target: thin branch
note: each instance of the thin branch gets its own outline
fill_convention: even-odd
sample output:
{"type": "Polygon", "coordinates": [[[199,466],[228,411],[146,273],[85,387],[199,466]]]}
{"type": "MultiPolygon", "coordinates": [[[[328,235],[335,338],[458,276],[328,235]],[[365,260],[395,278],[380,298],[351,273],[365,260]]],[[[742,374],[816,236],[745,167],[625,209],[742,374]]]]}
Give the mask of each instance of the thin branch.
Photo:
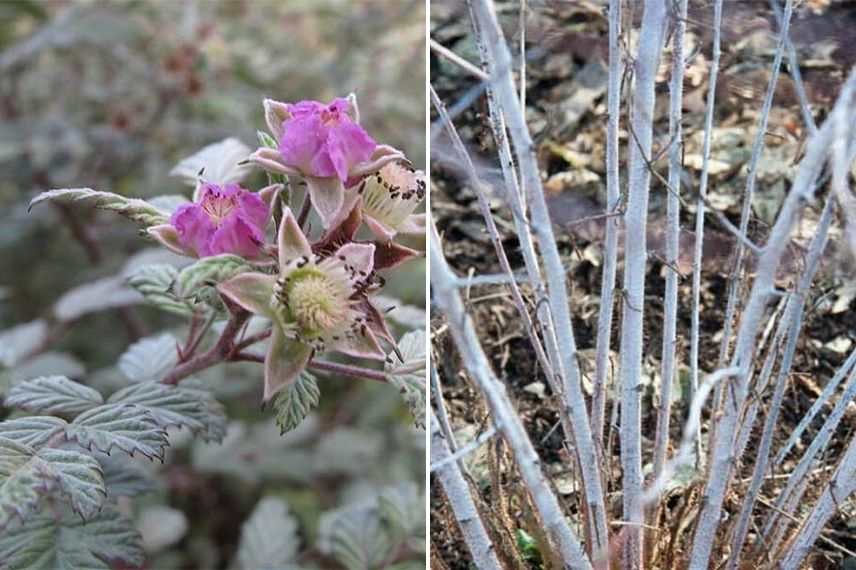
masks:
{"type": "Polygon", "coordinates": [[[480,80],[485,81],[489,80],[489,75],[475,65],[471,63],[433,39],[430,39],[430,49],[438,55],[458,66],[480,80]]]}
{"type": "MultiPolygon", "coordinates": [[[[603,445],[603,439],[607,393],[607,381],[610,364],[609,359],[611,341],[618,248],[618,237],[621,220],[617,217],[606,220],[605,241],[603,256],[603,268],[596,344],[595,371],[591,409],[591,422],[593,438],[599,450],[603,445]]],[[[607,177],[606,194],[606,216],[615,214],[620,203],[619,152],[619,138],[622,65],[620,47],[621,23],[621,0],[609,0],[609,60],[607,106],[608,117],[606,139],[606,171],[607,177]]]]}
{"type": "Polygon", "coordinates": [[[523,482],[529,491],[549,535],[553,539],[560,554],[571,567],[583,570],[591,570],[592,566],[582,549],[580,543],[568,523],[555,495],[543,475],[539,459],[523,426],[509,399],[504,384],[497,379],[482,348],[472,322],[465,311],[463,302],[455,284],[456,279],[445,261],[438,237],[432,225],[430,232],[430,274],[435,304],[448,318],[448,327],[465,367],[486,399],[496,425],[515,457],[523,482]]]}
{"type": "Polygon", "coordinates": [[[437,474],[456,519],[460,526],[461,532],[473,558],[473,562],[478,570],[502,570],[493,545],[472,497],[470,489],[456,462],[448,459],[452,456],[447,441],[439,427],[439,423],[432,411],[431,424],[431,438],[430,453],[432,465],[437,465],[437,474]]]}
{"type": "Polygon", "coordinates": [[[457,462],[474,452],[497,434],[496,428],[491,427],[473,440],[465,445],[455,452],[438,461],[432,461],[430,465],[430,472],[434,472],[441,469],[450,463],[457,462]]]}
{"type": "MultiPolygon", "coordinates": [[[[733,461],[740,457],[733,457],[733,441],[738,428],[739,413],[746,397],[748,371],[752,363],[756,344],[756,336],[761,325],[768,301],[774,288],[776,271],[789,241],[791,231],[802,208],[812,197],[815,184],[832,144],[834,121],[827,120],[815,136],[811,136],[806,146],[806,153],[798,168],[792,187],[786,197],[757,266],[755,279],[741,319],[731,365],[741,367],[743,372],[734,383],[734,390],[726,391],[725,404],[716,429],[712,464],[705,491],[706,499],[700,511],[691,553],[690,566],[700,568],[707,567],[721,514],[722,505],[731,475],[733,461]]],[[[856,84],[856,69],[850,75],[835,106],[833,114],[850,105],[849,96],[856,84]]]]}
{"type": "Polygon", "coordinates": [[[535,328],[519,287],[513,277],[513,271],[509,262],[491,211],[489,202],[484,190],[484,184],[481,180],[471,159],[454,125],[449,119],[444,106],[432,86],[429,86],[432,103],[444,124],[460,161],[464,164],[469,180],[470,187],[475,192],[482,216],[501,267],[509,277],[508,282],[516,308],[522,320],[529,339],[534,349],[539,362],[551,385],[555,387],[555,378],[552,366],[536,333],[535,328]]]}
{"type": "MultiPolygon", "coordinates": [[[[696,203],[695,238],[693,255],[691,324],[689,365],[690,369],[690,386],[692,395],[698,389],[699,375],[700,325],[701,306],[700,300],[705,218],[711,147],[715,109],[716,90],[721,54],[721,28],[723,0],[714,0],[714,16],[712,50],[712,57],[708,82],[703,141],[702,162],[698,197],[696,203]]],[[[697,463],[702,461],[700,432],[697,438],[697,463]]]]}
{"type": "MultiPolygon", "coordinates": [[[[747,235],[757,176],[758,167],[765,145],[770,112],[772,108],[775,90],[788,37],[791,17],[793,10],[793,0],[786,0],[784,14],[781,20],[779,39],[765,96],[760,115],[749,162],[740,221],[740,234],[747,235]]],[[[738,242],[731,274],[728,283],[728,296],[726,306],[724,331],[721,339],[719,365],[722,366],[727,356],[733,328],[733,321],[738,302],[739,278],[743,270],[745,252],[742,242],[738,242]]]]}
{"type": "MultiPolygon", "coordinates": [[[[672,267],[677,265],[679,254],[680,221],[681,159],[683,141],[681,124],[682,118],[684,66],[684,38],[686,25],[682,19],[686,17],[688,0],[681,0],[677,12],[672,14],[676,23],[673,33],[672,74],[670,85],[670,110],[669,131],[671,140],[669,160],[669,184],[675,190],[667,196],[666,264],[672,267]]],[[[654,452],[654,473],[657,477],[662,470],[665,462],[668,445],[672,395],[672,388],[677,368],[676,355],[678,296],[678,274],[674,270],[666,273],[663,326],[660,404],[657,415],[657,423],[654,452]]]]}
{"type": "Polygon", "coordinates": [[[549,304],[562,359],[552,364],[563,380],[563,403],[571,421],[576,454],[582,477],[586,508],[590,516],[586,518],[587,545],[591,546],[592,555],[595,560],[606,556],[609,539],[605,502],[597,454],[592,437],[581,381],[575,341],[568,302],[569,298],[565,274],[556,242],[542,186],[533,143],[525,118],[519,106],[513,80],[510,73],[511,57],[496,16],[493,4],[490,0],[471,0],[471,6],[480,32],[484,37],[485,53],[489,62],[488,69],[496,83],[490,87],[502,107],[514,147],[532,217],[531,226],[540,246],[547,276],[549,304]]]}
{"type": "Polygon", "coordinates": [[[195,373],[208,368],[227,359],[233,349],[234,339],[250,316],[248,312],[233,306],[229,319],[217,342],[207,351],[175,366],[169,374],[163,379],[163,383],[174,385],[195,373]]]}
{"type": "MultiPolygon", "coordinates": [[[[741,551],[749,528],[749,524],[756,497],[760,496],[760,490],[764,480],[779,414],[798,341],[802,328],[802,316],[805,305],[806,296],[819,266],[821,257],[826,247],[828,234],[833,216],[833,200],[828,198],[807,255],[807,266],[800,279],[795,295],[790,296],[785,313],[787,317],[779,322],[780,329],[787,329],[787,342],[778,372],[773,396],[768,408],[763,432],[756,456],[752,482],[745,496],[733,535],[731,553],[728,565],[728,570],[736,570],[739,565],[741,551]]],[[[747,422],[744,431],[748,432],[754,420],[754,416],[751,422],[747,422]]],[[[755,402],[752,407],[756,409],[760,402],[755,402]]],[[[775,353],[771,350],[770,355],[775,353]]]]}
{"type": "MultiPolygon", "coordinates": [[[[624,297],[620,346],[621,400],[620,449],[623,495],[623,519],[636,525],[644,524],[641,434],[641,376],[642,372],[644,305],[647,255],[647,221],[650,184],[650,171],[645,157],[651,156],[656,74],[664,41],[666,13],[664,0],[645,0],[638,52],[634,70],[635,85],[631,110],[631,125],[639,144],[629,144],[628,200],[625,216],[625,240],[624,297]]],[[[630,570],[641,569],[644,564],[642,534],[640,526],[627,526],[623,542],[622,567],[630,570]]]]}

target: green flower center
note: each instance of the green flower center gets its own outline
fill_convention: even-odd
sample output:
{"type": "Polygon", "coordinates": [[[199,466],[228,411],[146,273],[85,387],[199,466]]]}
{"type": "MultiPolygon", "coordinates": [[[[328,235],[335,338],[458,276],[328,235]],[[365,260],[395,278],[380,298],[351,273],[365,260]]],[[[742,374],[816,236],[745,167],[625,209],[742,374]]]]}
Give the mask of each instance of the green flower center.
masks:
{"type": "Polygon", "coordinates": [[[322,336],[337,331],[347,324],[350,305],[344,291],[324,273],[313,268],[304,270],[300,270],[292,274],[285,288],[285,300],[291,316],[297,323],[302,334],[309,336],[322,336]]]}

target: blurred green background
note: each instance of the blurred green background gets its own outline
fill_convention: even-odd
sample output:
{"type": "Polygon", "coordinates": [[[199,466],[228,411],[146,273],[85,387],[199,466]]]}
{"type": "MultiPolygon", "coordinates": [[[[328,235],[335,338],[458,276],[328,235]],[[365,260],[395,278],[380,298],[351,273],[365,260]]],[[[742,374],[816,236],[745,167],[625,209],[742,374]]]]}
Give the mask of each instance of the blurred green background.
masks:
{"type": "MultiPolygon", "coordinates": [[[[138,235],[135,225],[114,215],[76,207],[45,205],[28,212],[27,204],[38,192],[52,188],[87,187],[142,198],[189,192],[189,188],[168,173],[177,162],[206,145],[233,135],[254,149],[257,130],[265,128],[261,101],[266,97],[290,101],[357,94],[363,124],[376,141],[401,148],[418,168],[425,169],[425,8],[423,0],[213,0],[1,1],[0,6],[0,396],[10,384],[39,374],[64,374],[108,392],[127,383],[116,368],[117,359],[133,341],[165,331],[183,339],[185,323],[139,303],[106,310],[99,306],[128,294],[121,279],[139,262],[163,262],[164,254],[138,235]],[[71,292],[96,301],[71,316],[56,317],[71,292]]],[[[243,521],[263,495],[283,496],[300,519],[301,567],[342,568],[322,543],[325,520],[391,488],[404,489],[424,519],[424,432],[412,427],[412,419],[395,388],[378,383],[319,377],[322,405],[297,432],[281,438],[269,411],[260,411],[261,367],[230,364],[202,375],[235,421],[223,446],[201,446],[174,432],[170,459],[164,467],[143,466],[155,481],[156,492],[125,508],[137,515],[153,568],[229,568],[243,521]]],[[[403,307],[396,335],[419,326],[425,302],[424,260],[419,259],[392,277],[385,292],[403,307]]],[[[388,560],[391,567],[425,547],[416,543],[388,560]]],[[[266,181],[258,172],[245,185],[257,189],[266,181]]],[[[10,412],[0,406],[0,420],[10,412]]]]}

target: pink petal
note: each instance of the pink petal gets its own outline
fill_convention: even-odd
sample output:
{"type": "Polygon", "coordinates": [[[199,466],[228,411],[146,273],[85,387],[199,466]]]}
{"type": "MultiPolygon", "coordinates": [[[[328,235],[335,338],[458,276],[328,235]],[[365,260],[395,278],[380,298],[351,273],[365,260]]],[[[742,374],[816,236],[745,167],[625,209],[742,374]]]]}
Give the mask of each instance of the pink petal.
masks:
{"type": "Polygon", "coordinates": [[[319,115],[312,113],[298,113],[292,109],[293,117],[283,123],[284,131],[280,141],[279,148],[282,163],[298,170],[305,175],[320,176],[331,176],[335,174],[331,169],[332,165],[319,161],[318,157],[324,154],[323,149],[327,128],[323,124],[319,115]]]}
{"type": "Polygon", "coordinates": [[[242,273],[218,285],[217,289],[224,295],[245,309],[249,311],[275,320],[271,304],[276,276],[259,273],[242,273]]]}
{"type": "Polygon", "coordinates": [[[180,245],[186,249],[194,252],[199,256],[205,256],[210,255],[208,244],[216,229],[215,225],[199,204],[191,203],[182,205],[171,215],[170,224],[176,228],[180,245]]]}
{"type": "Polygon", "coordinates": [[[287,104],[288,111],[295,116],[301,116],[309,114],[316,114],[325,108],[324,104],[317,101],[305,100],[292,104],[287,104]]]}
{"type": "Polygon", "coordinates": [[[236,211],[234,211],[225,218],[220,226],[213,234],[208,244],[208,255],[215,255],[230,253],[249,258],[254,258],[259,256],[264,237],[261,231],[236,211]]]}
{"type": "Polygon", "coordinates": [[[344,257],[346,263],[352,267],[358,272],[363,271],[366,275],[373,270],[375,249],[374,244],[357,243],[353,242],[344,245],[338,249],[334,255],[340,258],[344,257]]]}
{"type": "Polygon", "coordinates": [[[397,160],[401,160],[405,158],[402,152],[388,145],[379,145],[367,161],[356,165],[352,167],[349,173],[351,177],[360,178],[376,172],[389,163],[397,160]]]}
{"type": "Polygon", "coordinates": [[[277,238],[279,252],[280,272],[284,272],[287,266],[294,260],[304,256],[308,257],[312,255],[312,251],[311,246],[303,232],[300,228],[295,217],[290,209],[286,207],[283,212],[283,217],[281,221],[277,238]]]}
{"type": "Polygon", "coordinates": [[[347,180],[348,176],[348,160],[346,150],[342,143],[333,137],[328,137],[320,151],[312,160],[312,173],[317,176],[336,176],[343,182],[347,180]]]}
{"type": "Polygon", "coordinates": [[[313,353],[312,349],[307,345],[285,337],[278,326],[274,324],[269,347],[265,361],[264,388],[263,402],[267,402],[283,388],[294,383],[299,377],[300,373],[305,369],[313,353]]]}
{"type": "Polygon", "coordinates": [[[191,257],[196,257],[195,252],[187,248],[183,247],[180,243],[180,239],[176,229],[171,224],[161,224],[163,225],[152,226],[147,229],[148,234],[166,248],[175,253],[191,257]]]}
{"type": "Polygon", "coordinates": [[[242,190],[238,195],[238,204],[242,217],[244,218],[257,228],[263,230],[267,224],[270,214],[269,206],[265,202],[259,194],[242,190]]]}
{"type": "Polygon", "coordinates": [[[276,149],[266,148],[259,148],[247,158],[249,161],[270,172],[287,175],[300,175],[300,171],[287,165],[283,164],[281,155],[276,149]]]}
{"type": "Polygon", "coordinates": [[[323,225],[326,228],[330,226],[332,221],[336,219],[344,203],[344,187],[341,180],[335,177],[321,178],[307,176],[305,179],[312,203],[320,217],[323,225]]]}
{"type": "MultiPolygon", "coordinates": [[[[336,142],[341,148],[344,154],[348,170],[358,164],[370,160],[377,146],[375,141],[362,127],[346,118],[338,125],[330,129],[329,139],[336,142]]],[[[339,175],[343,180],[347,178],[347,170],[345,176],[339,175]]]]}

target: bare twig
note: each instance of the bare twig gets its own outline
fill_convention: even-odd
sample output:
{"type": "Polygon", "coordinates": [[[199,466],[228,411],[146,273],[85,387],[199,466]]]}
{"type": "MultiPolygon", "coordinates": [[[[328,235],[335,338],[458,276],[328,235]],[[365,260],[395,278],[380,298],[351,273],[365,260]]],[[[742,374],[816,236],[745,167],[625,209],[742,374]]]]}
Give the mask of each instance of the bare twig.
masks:
{"type": "MultiPolygon", "coordinates": [[[[685,19],[687,11],[688,0],[681,0],[673,19],[675,26],[673,31],[672,74],[670,85],[670,110],[669,131],[672,142],[669,157],[669,184],[675,190],[667,195],[666,265],[677,266],[679,252],[680,222],[680,205],[679,196],[681,187],[682,111],[683,100],[684,52],[685,19]]],[[[676,358],[678,294],[678,274],[674,271],[668,271],[666,275],[665,301],[664,305],[661,377],[660,406],[658,410],[654,454],[654,471],[655,477],[659,475],[665,462],[669,438],[672,393],[672,387],[677,367],[676,358]]]]}
{"type": "Polygon", "coordinates": [[[540,246],[547,278],[549,305],[555,328],[556,337],[561,350],[561,360],[552,364],[563,380],[563,403],[571,421],[576,454],[581,473],[586,508],[590,516],[586,518],[586,530],[594,560],[606,556],[609,539],[604,495],[596,449],[592,438],[577,358],[577,350],[570,315],[566,278],[556,242],[542,186],[533,143],[523,114],[518,103],[510,68],[511,57],[496,16],[493,4],[490,0],[472,0],[471,5],[480,33],[484,35],[485,54],[490,63],[488,68],[495,82],[490,88],[502,106],[513,143],[532,216],[531,226],[540,246]]]}
{"type": "MultiPolygon", "coordinates": [[[[617,217],[606,220],[605,241],[603,256],[603,268],[596,344],[595,371],[591,409],[591,421],[593,438],[599,449],[603,446],[603,440],[610,352],[618,249],[618,237],[621,220],[617,217]]],[[[607,106],[608,118],[606,140],[606,168],[607,180],[606,215],[615,214],[620,202],[619,175],[619,140],[618,135],[620,120],[621,85],[622,65],[620,47],[621,23],[621,0],[609,0],[609,60],[607,106]]]]}
{"type": "MultiPolygon", "coordinates": [[[[702,153],[702,169],[700,177],[699,192],[696,203],[695,238],[693,256],[691,325],[689,366],[690,370],[690,384],[692,394],[698,389],[699,375],[700,321],[701,308],[700,304],[701,276],[706,206],[713,124],[715,109],[716,88],[721,54],[721,29],[723,0],[714,0],[714,12],[712,57],[708,82],[702,153]]],[[[702,461],[700,434],[698,434],[697,457],[698,462],[702,461]]]]}
{"type": "MultiPolygon", "coordinates": [[[[757,333],[761,325],[768,301],[774,288],[775,275],[797,217],[806,202],[811,199],[817,178],[832,144],[834,121],[827,120],[815,136],[810,137],[806,149],[806,155],[800,163],[792,187],[783,204],[758,263],[755,279],[741,319],[731,366],[739,366],[743,371],[734,384],[734,390],[726,391],[725,404],[717,426],[712,465],[705,491],[707,499],[701,508],[694,538],[690,562],[693,567],[704,567],[708,565],[721,513],[722,504],[731,474],[732,462],[737,458],[733,457],[733,441],[738,428],[739,413],[745,400],[747,385],[747,374],[753,360],[757,333]]],[[[845,97],[856,85],[856,71],[852,71],[835,106],[833,113],[850,104],[849,97],[845,97]]]]}
{"type": "Polygon", "coordinates": [[[431,441],[430,452],[432,465],[436,465],[437,474],[450,505],[461,528],[461,532],[473,558],[474,565],[480,570],[502,569],[489,536],[471,495],[470,489],[455,460],[449,460],[451,453],[446,439],[440,429],[438,420],[432,411],[431,424],[431,441]]]}
{"type": "Polygon", "coordinates": [[[489,80],[489,75],[475,65],[466,60],[449,49],[438,43],[438,42],[430,38],[430,47],[432,51],[463,69],[475,77],[483,81],[489,80]]]}
{"type": "MultiPolygon", "coordinates": [[[[620,450],[622,471],[623,503],[623,519],[637,525],[644,523],[641,435],[641,370],[643,346],[644,303],[647,253],[647,215],[650,184],[650,172],[645,158],[651,155],[656,75],[664,40],[666,17],[664,0],[645,0],[640,35],[639,48],[634,70],[635,85],[631,111],[631,126],[640,144],[629,144],[628,202],[625,217],[625,246],[624,297],[620,348],[621,398],[620,450]]],[[[642,531],[639,526],[627,526],[623,543],[622,567],[628,569],[641,569],[643,565],[642,531]]]]}
{"type": "MultiPolygon", "coordinates": [[[[786,0],[784,14],[781,20],[779,39],[765,96],[759,118],[759,122],[754,140],[749,163],[739,229],[741,234],[747,234],[757,176],[758,165],[764,149],[770,112],[772,108],[775,90],[787,41],[793,6],[792,0],[786,0]]],[[[743,270],[745,249],[742,242],[738,242],[731,274],[728,283],[728,295],[726,307],[724,329],[720,347],[719,365],[722,366],[726,359],[733,329],[733,321],[738,301],[739,277],[743,270]]]]}
{"type": "Polygon", "coordinates": [[[555,495],[541,472],[539,459],[507,395],[505,387],[495,376],[483,351],[470,318],[466,315],[463,302],[455,284],[456,279],[445,261],[436,232],[432,227],[430,242],[431,283],[436,305],[447,317],[450,332],[467,370],[486,399],[497,427],[513,453],[523,480],[530,493],[548,532],[564,560],[574,568],[590,570],[592,565],[583,551],[579,541],[568,524],[555,495]]]}

